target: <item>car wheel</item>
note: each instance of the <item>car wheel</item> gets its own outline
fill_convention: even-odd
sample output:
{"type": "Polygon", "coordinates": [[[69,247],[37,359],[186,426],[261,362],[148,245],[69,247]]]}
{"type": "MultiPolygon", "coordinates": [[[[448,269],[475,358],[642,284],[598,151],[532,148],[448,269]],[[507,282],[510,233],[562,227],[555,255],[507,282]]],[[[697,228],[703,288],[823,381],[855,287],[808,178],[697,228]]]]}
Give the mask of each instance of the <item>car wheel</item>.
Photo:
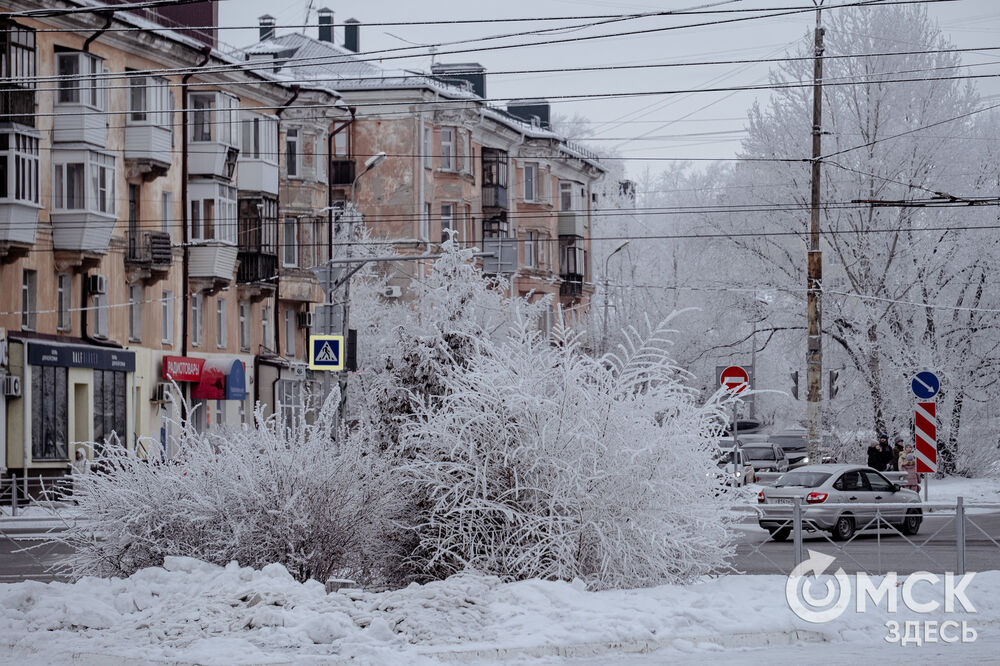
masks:
{"type": "Polygon", "coordinates": [[[776,542],[782,542],[786,540],[790,535],[791,531],[791,527],[781,527],[779,528],[774,528],[769,530],[770,536],[771,539],[776,542]]]}
{"type": "Polygon", "coordinates": [[[853,517],[849,515],[843,515],[839,517],[832,530],[833,539],[839,541],[846,541],[853,537],[855,530],[855,522],[853,517]]]}
{"type": "Polygon", "coordinates": [[[901,526],[900,531],[905,535],[910,536],[915,535],[918,533],[922,520],[921,516],[918,510],[907,510],[907,514],[905,519],[901,526]]]}

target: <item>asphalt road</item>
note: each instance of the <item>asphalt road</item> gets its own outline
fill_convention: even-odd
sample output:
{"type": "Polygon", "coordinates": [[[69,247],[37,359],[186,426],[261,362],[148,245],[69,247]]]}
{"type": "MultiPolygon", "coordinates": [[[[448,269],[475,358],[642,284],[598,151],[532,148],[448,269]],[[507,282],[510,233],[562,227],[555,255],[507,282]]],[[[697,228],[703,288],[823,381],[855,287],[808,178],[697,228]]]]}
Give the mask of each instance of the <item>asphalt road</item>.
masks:
{"type": "MultiPolygon", "coordinates": [[[[849,542],[833,542],[827,532],[804,532],[803,550],[815,550],[837,557],[836,565],[848,572],[885,573],[891,571],[906,574],[924,570],[941,573],[957,570],[958,560],[955,518],[953,514],[944,515],[926,514],[918,534],[907,538],[892,530],[876,530],[860,532],[849,542]]],[[[741,524],[741,535],[732,564],[738,571],[754,574],[787,574],[795,566],[795,548],[791,535],[786,542],[772,542],[767,532],[756,525],[756,519],[749,517],[741,524]]],[[[1000,512],[966,514],[965,567],[966,572],[1000,568],[1000,512]]]]}
{"type": "Polygon", "coordinates": [[[62,580],[63,576],[53,573],[52,568],[59,563],[60,559],[72,551],[45,534],[51,527],[40,521],[21,521],[0,519],[0,583],[7,583],[30,579],[43,581],[62,580]]]}

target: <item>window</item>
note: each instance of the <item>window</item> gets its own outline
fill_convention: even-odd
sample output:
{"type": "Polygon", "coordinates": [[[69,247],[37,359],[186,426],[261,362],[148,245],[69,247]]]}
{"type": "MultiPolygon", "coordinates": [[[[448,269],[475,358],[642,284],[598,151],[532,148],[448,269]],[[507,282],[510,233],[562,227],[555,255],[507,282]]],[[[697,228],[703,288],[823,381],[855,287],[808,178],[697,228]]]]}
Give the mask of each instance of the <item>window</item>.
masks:
{"type": "Polygon", "coordinates": [[[207,181],[189,184],[190,198],[190,237],[192,241],[217,240],[235,244],[237,240],[237,191],[235,187],[214,181],[207,181]]]}
{"type": "Polygon", "coordinates": [[[273,351],[273,310],[271,305],[264,305],[262,309],[262,346],[273,351]]]}
{"type": "Polygon", "coordinates": [[[868,482],[870,489],[875,492],[884,492],[888,493],[892,492],[892,484],[876,472],[870,471],[865,471],[864,474],[868,482]]]}
{"type": "Polygon", "coordinates": [[[114,155],[88,151],[59,151],[54,154],[54,159],[62,159],[66,162],[56,161],[54,168],[53,191],[53,205],[54,209],[73,210],[84,210],[111,215],[115,214],[115,159],[114,155]]]}
{"type": "Polygon", "coordinates": [[[453,170],[456,168],[455,155],[455,144],[454,129],[450,128],[441,128],[441,169],[446,170],[453,170]]]}
{"type": "Polygon", "coordinates": [[[461,170],[470,174],[472,171],[471,165],[472,161],[471,133],[463,132],[462,135],[463,146],[462,155],[462,163],[461,170]]]}
{"type": "Polygon", "coordinates": [[[535,163],[526,163],[523,168],[524,182],[524,201],[536,201],[538,193],[538,165],[535,163]]]}
{"type": "Polygon", "coordinates": [[[531,268],[536,266],[537,242],[537,233],[532,231],[526,231],[524,239],[523,266],[531,268]]]}
{"type": "Polygon", "coordinates": [[[202,344],[203,330],[203,294],[193,294],[191,298],[191,344],[198,347],[202,344]]]}
{"type": "Polygon", "coordinates": [[[102,59],[87,53],[79,52],[64,52],[56,54],[56,66],[59,77],[57,104],[81,104],[100,110],[104,110],[104,83],[98,81],[97,75],[106,72],[102,59]]]}
{"type": "Polygon", "coordinates": [[[449,232],[454,230],[454,208],[452,204],[446,203],[441,205],[441,239],[443,243],[451,239],[451,235],[449,232]]]}
{"type": "Polygon", "coordinates": [[[284,314],[285,334],[285,351],[287,356],[294,357],[295,353],[296,316],[296,311],[291,309],[286,309],[284,314]]]}
{"type": "Polygon", "coordinates": [[[216,302],[217,306],[216,320],[217,348],[224,348],[226,345],[227,332],[226,325],[227,314],[226,307],[226,301],[222,298],[218,298],[216,302]]]}
{"type": "MultiPolygon", "coordinates": [[[[151,124],[170,129],[172,124],[171,114],[173,105],[168,79],[161,77],[129,75],[128,79],[129,103],[129,112],[127,119],[129,125],[144,124],[151,124]]],[[[135,70],[126,70],[127,74],[135,70]]]]}
{"type": "Polygon", "coordinates": [[[215,424],[217,428],[226,425],[225,402],[224,400],[215,400],[215,424]]]}
{"type": "Polygon", "coordinates": [[[21,328],[27,330],[36,330],[37,326],[37,313],[36,309],[37,297],[37,272],[33,270],[23,270],[22,275],[21,304],[21,328]]]}
{"type": "Polygon", "coordinates": [[[241,351],[250,351],[250,308],[249,303],[242,301],[238,304],[239,324],[239,343],[241,351]]]}
{"type": "MultiPolygon", "coordinates": [[[[35,31],[7,21],[0,21],[0,80],[4,81],[0,94],[0,108],[5,109],[4,113],[19,114],[33,114],[35,110],[35,93],[37,69],[37,56],[35,31]]],[[[34,117],[29,115],[17,118],[18,123],[24,125],[34,125],[34,117]]]]}
{"type": "Polygon", "coordinates": [[[71,326],[70,311],[70,305],[72,293],[72,276],[69,274],[59,274],[57,277],[57,330],[63,331],[70,330],[71,326]]]}
{"type": "Polygon", "coordinates": [[[348,157],[348,134],[341,126],[341,131],[335,132],[333,140],[333,146],[336,158],[344,158],[348,157]]]}
{"type": "Polygon", "coordinates": [[[32,382],[31,429],[32,459],[36,461],[68,460],[68,367],[59,367],[31,365],[30,369],[32,382]]]}
{"type": "Polygon", "coordinates": [[[108,298],[106,294],[94,294],[92,297],[92,310],[94,318],[94,337],[107,338],[109,333],[109,309],[108,298]]]}
{"type": "Polygon", "coordinates": [[[285,148],[286,158],[286,168],[288,177],[296,178],[300,176],[301,167],[300,162],[299,138],[297,129],[288,129],[286,132],[286,144],[285,148]]]}
{"type": "Polygon", "coordinates": [[[277,131],[278,125],[276,117],[243,111],[242,119],[242,147],[239,157],[241,161],[253,159],[262,161],[269,164],[277,165],[277,131]]]}
{"type": "Polygon", "coordinates": [[[129,341],[141,341],[143,289],[141,285],[137,284],[129,285],[129,341]]]}
{"type": "Polygon", "coordinates": [[[283,379],[276,382],[276,400],[280,417],[280,425],[284,427],[286,431],[293,430],[300,426],[304,417],[304,386],[303,382],[293,380],[283,379]]]}
{"type": "Polygon", "coordinates": [[[39,138],[9,129],[8,133],[0,134],[0,201],[5,199],[23,203],[39,205],[39,138]]]}
{"type": "Polygon", "coordinates": [[[236,148],[239,138],[239,117],[238,100],[234,96],[219,92],[203,92],[189,95],[189,104],[192,116],[191,121],[191,140],[195,142],[209,142],[213,141],[236,148]]]}
{"type": "Polygon", "coordinates": [[[293,267],[297,266],[297,218],[293,216],[284,217],[282,228],[282,245],[283,249],[282,256],[282,262],[284,266],[293,267]]]}
{"type": "Polygon", "coordinates": [[[428,126],[423,126],[423,166],[426,168],[433,168],[432,138],[432,128],[428,126]]]}
{"type": "Polygon", "coordinates": [[[100,449],[102,444],[114,434],[118,436],[122,444],[127,444],[127,393],[126,372],[103,370],[94,370],[93,400],[94,426],[94,440],[100,449]]]}
{"type": "Polygon", "coordinates": [[[432,204],[429,202],[425,202],[424,210],[422,213],[420,220],[420,232],[419,237],[420,239],[429,240],[429,223],[431,218],[432,204]]]}
{"type": "Polygon", "coordinates": [[[316,181],[326,183],[326,169],[324,165],[326,161],[324,157],[325,153],[324,144],[325,146],[325,138],[322,133],[316,134],[313,155],[313,160],[315,176],[316,181]]]}
{"type": "MultiPolygon", "coordinates": [[[[506,188],[508,184],[508,154],[504,151],[493,149],[489,149],[484,147],[481,152],[482,178],[482,182],[484,186],[498,186],[506,188]]],[[[506,197],[503,201],[504,208],[506,206],[506,197]]]]}
{"type": "Polygon", "coordinates": [[[572,276],[576,279],[582,279],[586,274],[586,253],[582,239],[573,238],[567,241],[560,240],[560,274],[564,276],[572,276]]]}
{"type": "Polygon", "coordinates": [[[560,181],[559,185],[560,191],[560,198],[559,211],[573,211],[575,207],[573,199],[573,195],[574,183],[566,181],[560,181]]]}
{"type": "Polygon", "coordinates": [[[172,193],[164,191],[161,195],[161,231],[170,235],[172,240],[173,236],[172,232],[173,222],[173,212],[172,193]]]}
{"type": "Polygon", "coordinates": [[[174,299],[172,291],[163,291],[161,303],[161,342],[164,344],[172,344],[173,340],[174,299]]]}

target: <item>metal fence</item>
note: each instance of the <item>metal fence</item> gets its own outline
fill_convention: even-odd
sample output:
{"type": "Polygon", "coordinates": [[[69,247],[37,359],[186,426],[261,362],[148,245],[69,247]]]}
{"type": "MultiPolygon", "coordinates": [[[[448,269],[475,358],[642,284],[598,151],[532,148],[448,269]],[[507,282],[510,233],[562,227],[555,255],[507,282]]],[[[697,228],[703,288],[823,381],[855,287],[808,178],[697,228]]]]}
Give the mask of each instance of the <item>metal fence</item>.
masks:
{"type": "Polygon", "coordinates": [[[69,477],[35,477],[23,476],[19,477],[15,474],[9,477],[0,477],[0,505],[8,507],[12,516],[18,516],[19,510],[27,505],[40,500],[48,502],[64,498],[71,490],[71,482],[69,477]]]}
{"type": "Polygon", "coordinates": [[[922,570],[963,574],[968,570],[994,569],[1000,561],[1000,503],[968,503],[960,496],[955,502],[921,503],[823,504],[823,509],[850,512],[852,516],[865,516],[855,520],[856,531],[850,538],[839,540],[809,519],[809,506],[796,497],[791,505],[744,505],[733,508],[741,514],[743,528],[750,522],[755,523],[767,513],[768,520],[781,520],[780,528],[769,532],[748,529],[737,547],[733,564],[736,569],[750,573],[790,573],[795,566],[808,559],[808,552],[813,550],[836,556],[840,567],[876,574],[892,572],[909,573],[922,570]],[[919,511],[920,527],[916,534],[909,533],[900,524],[909,511],[912,515],[919,511]]]}

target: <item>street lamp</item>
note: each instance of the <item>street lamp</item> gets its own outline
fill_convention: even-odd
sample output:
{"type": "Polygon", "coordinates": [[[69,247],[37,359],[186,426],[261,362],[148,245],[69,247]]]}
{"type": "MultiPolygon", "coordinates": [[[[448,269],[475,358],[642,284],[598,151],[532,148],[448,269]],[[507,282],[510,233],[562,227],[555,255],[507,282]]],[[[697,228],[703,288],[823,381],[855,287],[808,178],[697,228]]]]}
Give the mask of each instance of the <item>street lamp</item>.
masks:
{"type": "Polygon", "coordinates": [[[606,258],[604,264],[604,306],[602,336],[602,347],[601,351],[602,355],[606,353],[607,349],[608,310],[609,304],[609,262],[612,257],[627,246],[631,240],[625,240],[616,247],[606,258]]]}
{"type": "MultiPolygon", "coordinates": [[[[362,171],[356,175],[351,184],[351,190],[350,201],[357,213],[357,207],[355,198],[356,186],[361,177],[378,166],[386,159],[385,151],[380,151],[366,160],[362,171]]],[[[344,284],[345,291],[342,327],[343,345],[342,354],[346,364],[347,345],[349,334],[350,297],[350,272],[344,284]]],[[[348,371],[345,364],[345,368],[341,373],[339,380],[340,394],[340,406],[338,412],[338,426],[344,422],[347,403],[348,371]]],[[[346,257],[350,260],[352,250],[354,214],[348,220],[348,240],[346,248],[346,257]]],[[[350,271],[349,263],[346,270],[350,271]]]]}

